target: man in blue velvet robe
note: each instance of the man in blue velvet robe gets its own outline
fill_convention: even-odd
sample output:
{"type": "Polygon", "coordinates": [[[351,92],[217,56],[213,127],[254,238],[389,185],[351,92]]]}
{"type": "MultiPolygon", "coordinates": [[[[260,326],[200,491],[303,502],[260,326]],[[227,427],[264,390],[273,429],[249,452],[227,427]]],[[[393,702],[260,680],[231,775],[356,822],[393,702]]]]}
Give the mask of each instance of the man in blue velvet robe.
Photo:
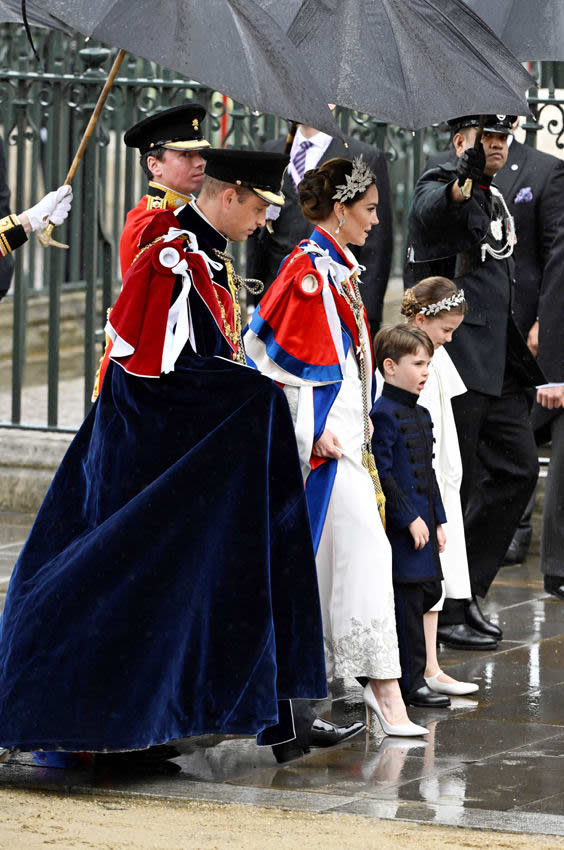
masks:
{"type": "Polygon", "coordinates": [[[61,463],[15,567],[0,624],[0,747],[30,751],[138,751],[176,739],[206,733],[264,734],[263,743],[295,746],[279,760],[304,753],[310,743],[335,743],[334,728],[313,730],[294,719],[289,700],[323,698],[326,693],[322,630],[312,542],[292,422],[284,394],[272,381],[244,364],[237,293],[240,285],[227,252],[228,239],[244,240],[263,219],[267,204],[284,202],[278,191],[284,156],[235,150],[210,153],[210,177],[199,198],[175,214],[164,212],[154,215],[107,324],[114,346],[101,393],[61,463]]]}

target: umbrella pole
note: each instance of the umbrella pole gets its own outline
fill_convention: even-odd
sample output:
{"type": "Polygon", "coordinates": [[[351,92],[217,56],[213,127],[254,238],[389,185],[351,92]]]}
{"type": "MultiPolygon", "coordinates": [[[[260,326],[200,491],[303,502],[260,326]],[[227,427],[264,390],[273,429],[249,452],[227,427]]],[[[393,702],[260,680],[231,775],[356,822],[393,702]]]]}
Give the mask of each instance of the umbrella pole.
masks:
{"type": "MultiPolygon", "coordinates": [[[[480,115],[478,128],[473,148],[478,151],[480,146],[486,118],[486,115],[480,115]]],[[[461,189],[462,196],[467,200],[472,196],[473,182],[471,178],[467,178],[461,189]]]]}
{"type": "MultiPolygon", "coordinates": [[[[115,59],[87,126],[66,177],[63,185],[71,185],[79,165],[84,155],[87,146],[109,94],[111,88],[126,54],[126,50],[120,50],[115,59]]],[[[51,221],[46,228],[37,235],[42,247],[50,246],[68,249],[69,246],[52,239],[52,233],[55,226],[51,221]]]]}

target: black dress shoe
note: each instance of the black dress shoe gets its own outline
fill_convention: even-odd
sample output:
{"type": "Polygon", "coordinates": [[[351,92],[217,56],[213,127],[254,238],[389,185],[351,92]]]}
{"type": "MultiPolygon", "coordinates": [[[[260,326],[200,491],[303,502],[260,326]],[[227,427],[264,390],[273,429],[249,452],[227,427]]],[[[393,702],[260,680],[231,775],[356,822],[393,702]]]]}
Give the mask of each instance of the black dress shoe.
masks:
{"type": "Polygon", "coordinates": [[[309,747],[305,747],[299,744],[295,738],[293,740],[279,744],[272,745],[272,751],[278,763],[286,763],[300,758],[310,752],[309,747]]]}
{"type": "Polygon", "coordinates": [[[475,630],[465,623],[461,624],[439,626],[437,630],[437,639],[439,643],[454,649],[471,650],[491,650],[497,648],[497,641],[492,637],[484,634],[475,630]]]}
{"type": "Polygon", "coordinates": [[[404,701],[406,705],[434,708],[447,708],[451,703],[450,698],[446,695],[440,694],[430,689],[426,684],[419,688],[410,692],[404,696],[404,701]]]}
{"type": "Polygon", "coordinates": [[[503,634],[500,628],[485,617],[480,608],[476,598],[472,596],[472,599],[464,600],[465,619],[467,624],[475,630],[491,637],[498,641],[502,639],[503,634]]]}
{"type": "Polygon", "coordinates": [[[530,541],[523,540],[516,536],[512,540],[503,559],[503,564],[509,566],[523,563],[527,557],[530,541]]]}
{"type": "Polygon", "coordinates": [[[544,589],[552,595],[560,599],[564,600],[564,577],[556,576],[544,576],[544,589]]]}
{"type": "Polygon", "coordinates": [[[146,749],[120,752],[94,753],[94,765],[96,769],[108,769],[113,771],[128,772],[144,771],[171,774],[181,771],[181,765],[168,761],[181,755],[180,751],[172,745],[156,745],[146,749]]]}
{"type": "Polygon", "coordinates": [[[310,743],[310,747],[331,747],[355,736],[366,729],[365,723],[357,722],[344,726],[339,726],[329,721],[316,717],[312,725],[310,743]]]}

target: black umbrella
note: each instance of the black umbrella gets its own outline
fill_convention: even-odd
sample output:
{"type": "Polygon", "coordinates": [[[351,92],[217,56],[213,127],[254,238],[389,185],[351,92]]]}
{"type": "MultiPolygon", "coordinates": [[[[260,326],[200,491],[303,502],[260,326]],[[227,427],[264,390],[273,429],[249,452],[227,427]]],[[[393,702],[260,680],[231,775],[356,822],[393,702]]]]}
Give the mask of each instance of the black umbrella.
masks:
{"type": "Polygon", "coordinates": [[[416,129],[464,114],[483,113],[527,114],[528,110],[525,92],[534,82],[515,58],[478,16],[471,11],[462,0],[283,0],[258,0],[265,9],[275,16],[307,61],[309,69],[328,90],[329,100],[406,128],[416,129]]]}
{"type": "Polygon", "coordinates": [[[188,76],[254,109],[311,124],[333,135],[342,135],[327,105],[325,91],[310,74],[304,57],[293,46],[277,22],[253,0],[112,0],[34,0],[35,4],[85,35],[128,51],[188,76]]]}
{"type": "MultiPolygon", "coordinates": [[[[68,33],[69,29],[63,24],[51,15],[28,0],[26,4],[27,14],[28,21],[30,25],[50,28],[60,30],[68,33]]],[[[0,23],[23,23],[21,0],[0,0],[0,23]]]]}
{"type": "Polygon", "coordinates": [[[480,16],[520,60],[537,60],[564,61],[564,0],[466,0],[468,6],[480,16]]]}

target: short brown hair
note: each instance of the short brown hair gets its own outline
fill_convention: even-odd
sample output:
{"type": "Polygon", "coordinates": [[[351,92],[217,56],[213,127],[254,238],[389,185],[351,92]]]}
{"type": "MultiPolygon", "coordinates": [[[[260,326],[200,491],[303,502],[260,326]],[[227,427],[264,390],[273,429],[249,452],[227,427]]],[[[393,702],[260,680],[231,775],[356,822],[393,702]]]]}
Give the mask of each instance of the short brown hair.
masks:
{"type": "Polygon", "coordinates": [[[243,199],[249,195],[254,194],[250,188],[226,182],[219,180],[204,173],[204,177],[202,185],[201,192],[208,195],[209,198],[214,198],[227,189],[232,189],[236,191],[239,200],[243,199]]]}
{"type": "MultiPolygon", "coordinates": [[[[418,283],[405,291],[401,306],[401,312],[408,320],[413,318],[426,307],[439,302],[454,295],[459,291],[456,286],[450,279],[440,276],[431,276],[423,279],[418,283]]],[[[466,314],[467,304],[463,299],[460,304],[453,305],[449,310],[442,310],[428,317],[436,318],[448,313],[460,315],[466,314]]]]}
{"type": "MultiPolygon", "coordinates": [[[[328,160],[320,167],[306,171],[298,186],[299,201],[302,213],[307,220],[314,223],[327,220],[332,213],[335,203],[334,196],[338,186],[347,184],[347,178],[352,174],[353,164],[352,160],[339,157],[328,160]]],[[[359,192],[343,202],[346,207],[351,206],[364,196],[369,187],[363,192],[359,192]]],[[[376,183],[376,176],[372,174],[373,178],[371,185],[376,183]]]]}
{"type": "Polygon", "coordinates": [[[419,328],[410,326],[405,323],[392,326],[386,326],[379,330],[374,339],[374,353],[377,366],[383,376],[383,363],[388,357],[396,363],[404,356],[410,354],[414,355],[421,346],[431,358],[434,353],[434,345],[426,332],[419,328]]]}

